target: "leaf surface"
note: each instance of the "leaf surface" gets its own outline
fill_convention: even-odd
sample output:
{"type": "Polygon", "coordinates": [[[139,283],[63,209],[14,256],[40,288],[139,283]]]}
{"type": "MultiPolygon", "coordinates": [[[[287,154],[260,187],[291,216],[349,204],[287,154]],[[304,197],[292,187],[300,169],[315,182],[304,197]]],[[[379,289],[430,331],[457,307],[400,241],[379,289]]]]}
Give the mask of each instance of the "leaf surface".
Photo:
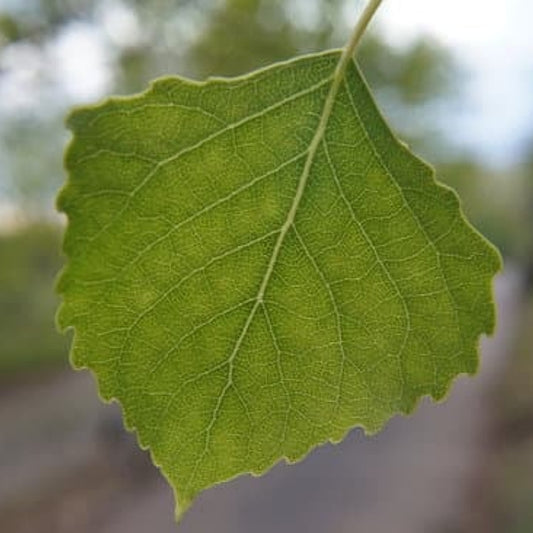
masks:
{"type": "Polygon", "coordinates": [[[444,397],[455,375],[476,372],[478,336],[493,331],[494,315],[490,281],[501,265],[497,252],[464,220],[455,193],[435,182],[432,170],[394,137],[380,115],[354,62],[350,61],[339,74],[340,52],[332,51],[278,64],[241,78],[197,83],[175,77],[157,80],[146,93],[130,98],[117,98],[74,112],[67,122],[75,135],[65,158],[70,178],[57,203],[69,220],[64,246],[69,261],[58,283],[63,300],[58,319],[61,328],[74,327],[72,362],[95,371],[103,398],[120,400],[126,420],[174,488],[181,513],[202,489],[244,473],[262,473],[282,458],[298,461],[319,443],[341,440],[355,425],[375,433],[394,413],[410,413],[421,396],[444,397]]]}

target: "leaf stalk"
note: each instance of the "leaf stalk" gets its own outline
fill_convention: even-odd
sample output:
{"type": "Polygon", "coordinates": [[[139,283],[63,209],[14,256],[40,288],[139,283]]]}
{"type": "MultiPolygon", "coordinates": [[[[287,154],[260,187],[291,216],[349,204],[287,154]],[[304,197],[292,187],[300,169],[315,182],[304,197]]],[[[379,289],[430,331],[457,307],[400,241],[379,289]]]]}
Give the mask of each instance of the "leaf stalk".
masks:
{"type": "Polygon", "coordinates": [[[339,63],[340,69],[344,70],[346,64],[353,56],[371,20],[382,3],[383,0],[369,0],[366,5],[357,22],[348,41],[343,50],[343,55],[339,63]]]}

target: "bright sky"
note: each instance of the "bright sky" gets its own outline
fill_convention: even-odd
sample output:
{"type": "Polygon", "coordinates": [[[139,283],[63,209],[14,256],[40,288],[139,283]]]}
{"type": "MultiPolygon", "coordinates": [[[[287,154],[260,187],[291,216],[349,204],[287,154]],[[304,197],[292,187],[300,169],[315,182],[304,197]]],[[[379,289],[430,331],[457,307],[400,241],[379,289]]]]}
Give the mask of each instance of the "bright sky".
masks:
{"type": "Polygon", "coordinates": [[[430,35],[452,48],[466,68],[467,82],[465,109],[461,116],[449,117],[451,127],[457,125],[459,141],[470,145],[495,164],[512,163],[527,139],[533,137],[533,0],[385,0],[377,16],[377,22],[391,41],[401,43],[422,33],[430,35]]]}

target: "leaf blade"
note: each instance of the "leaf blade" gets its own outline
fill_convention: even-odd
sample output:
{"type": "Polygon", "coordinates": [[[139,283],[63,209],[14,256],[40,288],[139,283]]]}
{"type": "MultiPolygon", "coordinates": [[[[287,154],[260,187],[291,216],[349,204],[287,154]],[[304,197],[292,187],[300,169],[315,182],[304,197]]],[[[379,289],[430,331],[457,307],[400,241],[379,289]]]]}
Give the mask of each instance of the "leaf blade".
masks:
{"type": "Polygon", "coordinates": [[[262,473],[282,457],[297,461],[320,442],[340,440],[355,424],[376,432],[395,412],[410,412],[421,395],[442,398],[455,374],[476,371],[478,335],[491,332],[495,321],[489,281],[500,267],[499,255],[464,220],[455,195],[434,181],[431,170],[397,141],[383,121],[361,76],[352,62],[333,92],[339,51],[296,59],[235,80],[213,80],[201,85],[176,78],[163,79],[140,97],[111,101],[73,115],[69,123],[75,136],[66,158],[71,178],[57,204],[70,218],[64,247],[70,260],[58,286],[64,300],[58,319],[62,328],[75,327],[73,363],[96,371],[103,398],[120,400],[128,423],[174,487],[182,510],[204,488],[244,472],[262,473]],[[323,111],[332,93],[331,108],[325,122],[323,111]],[[103,310],[97,317],[90,313],[90,308],[103,310]]]}

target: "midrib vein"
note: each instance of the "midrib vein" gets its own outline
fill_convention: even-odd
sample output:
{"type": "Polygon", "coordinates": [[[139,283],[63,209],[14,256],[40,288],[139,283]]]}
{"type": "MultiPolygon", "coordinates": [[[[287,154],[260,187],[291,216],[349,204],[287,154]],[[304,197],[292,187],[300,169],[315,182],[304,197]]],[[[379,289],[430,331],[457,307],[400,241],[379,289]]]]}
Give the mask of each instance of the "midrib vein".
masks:
{"type": "Polygon", "coordinates": [[[330,89],[326,97],[318,125],[308,149],[308,153],[293,201],[285,221],[281,228],[280,233],[276,242],[264,276],[257,295],[255,304],[251,314],[253,314],[257,308],[263,301],[264,295],[274,269],[283,243],[287,234],[295,219],[297,211],[302,199],[310,174],[311,168],[325,132],[330,117],[332,112],[336,97],[343,80],[348,63],[345,58],[347,51],[347,47],[342,53],[334,73],[330,89]]]}
{"type": "Polygon", "coordinates": [[[293,224],[307,184],[315,157],[325,133],[328,122],[333,110],[335,100],[344,78],[354,48],[349,44],[342,52],[333,75],[330,89],[326,97],[316,131],[310,143],[306,160],[298,184],[294,198],[285,220],[281,228],[253,305],[242,328],[231,353],[227,360],[228,368],[228,378],[219,396],[210,421],[206,429],[206,442],[202,458],[207,451],[211,430],[215,423],[224,398],[229,389],[233,386],[234,361],[249,330],[257,310],[264,300],[264,296],[279,256],[284,241],[289,230],[293,224]]]}
{"type": "MultiPolygon", "coordinates": [[[[246,335],[249,330],[259,306],[264,304],[264,296],[271,278],[287,233],[293,224],[306,187],[314,160],[323,138],[332,113],[336,98],[355,50],[370,20],[382,1],[383,0],[369,0],[346,46],[342,51],[334,71],[330,88],[325,100],[317,128],[308,148],[308,154],[298,184],[294,198],[286,218],[281,228],[272,252],[271,256],[254,302],[232,351],[227,360],[228,368],[228,378],[218,398],[209,423],[205,430],[205,443],[203,451],[198,458],[194,466],[185,488],[185,493],[195,478],[198,469],[209,448],[211,433],[226,395],[231,387],[235,387],[233,383],[234,362],[246,335]]],[[[245,402],[237,390],[241,403],[245,402]]]]}
{"type": "MultiPolygon", "coordinates": [[[[338,92],[345,78],[345,74],[363,33],[371,18],[379,6],[382,0],[371,0],[358,21],[348,42],[342,51],[334,72],[330,89],[326,97],[318,125],[308,149],[308,153],[302,173],[300,177],[295,196],[285,221],[282,226],[268,265],[257,295],[255,303],[250,313],[252,317],[263,300],[265,292],[273,272],[284,240],[295,219],[297,211],[304,193],[315,157],[325,133],[327,125],[333,109],[338,92]]],[[[247,321],[235,346],[238,350],[251,320],[247,321]]],[[[228,361],[232,361],[236,353],[235,348],[228,361]]]]}

